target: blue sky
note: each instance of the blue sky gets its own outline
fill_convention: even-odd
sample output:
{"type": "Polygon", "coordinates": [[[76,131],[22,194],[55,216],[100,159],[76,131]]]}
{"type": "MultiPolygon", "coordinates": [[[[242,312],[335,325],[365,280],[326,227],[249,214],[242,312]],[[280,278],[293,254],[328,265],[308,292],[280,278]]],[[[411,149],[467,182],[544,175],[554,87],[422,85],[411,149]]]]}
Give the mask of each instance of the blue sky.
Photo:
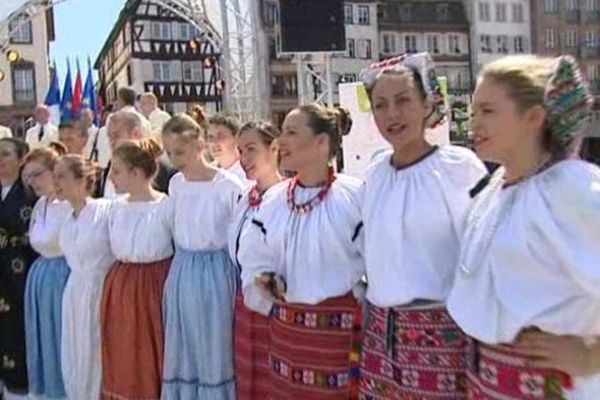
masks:
{"type": "Polygon", "coordinates": [[[50,58],[56,60],[61,86],[67,71],[67,56],[71,61],[72,72],[76,73],[75,60],[79,56],[82,72],[82,77],[84,81],[87,73],[87,58],[90,57],[92,65],[119,14],[126,0],[68,0],[55,7],[55,19],[56,41],[51,45],[50,58]]]}

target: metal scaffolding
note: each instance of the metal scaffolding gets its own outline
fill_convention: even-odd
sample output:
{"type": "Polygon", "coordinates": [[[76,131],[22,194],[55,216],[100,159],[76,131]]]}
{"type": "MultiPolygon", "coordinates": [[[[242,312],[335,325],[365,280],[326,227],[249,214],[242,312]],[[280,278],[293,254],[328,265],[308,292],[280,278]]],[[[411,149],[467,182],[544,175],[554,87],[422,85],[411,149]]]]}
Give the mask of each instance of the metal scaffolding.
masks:
{"type": "MultiPolygon", "coordinates": [[[[265,46],[261,42],[260,30],[262,25],[258,23],[258,2],[254,0],[148,0],[173,12],[193,25],[201,31],[206,33],[204,39],[209,41],[222,52],[222,63],[219,67],[225,79],[225,87],[223,92],[225,109],[244,120],[267,117],[268,113],[266,90],[266,67],[264,61],[265,46]]],[[[9,22],[12,16],[17,15],[24,16],[23,23],[48,9],[69,0],[13,0],[15,8],[6,13],[7,18],[0,20],[0,32],[4,33],[0,38],[0,54],[9,50],[9,37],[13,32],[9,31],[9,22]]],[[[14,31],[19,26],[13,26],[14,31]]]]}

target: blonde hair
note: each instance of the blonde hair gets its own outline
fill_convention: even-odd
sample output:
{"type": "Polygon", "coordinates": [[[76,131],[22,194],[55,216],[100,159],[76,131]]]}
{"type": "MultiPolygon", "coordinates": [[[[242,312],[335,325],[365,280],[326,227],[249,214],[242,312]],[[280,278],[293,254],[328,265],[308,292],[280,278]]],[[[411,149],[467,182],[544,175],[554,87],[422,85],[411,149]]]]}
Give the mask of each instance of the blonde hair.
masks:
{"type": "Polygon", "coordinates": [[[29,152],[24,159],[23,165],[25,165],[31,162],[37,162],[43,165],[47,169],[51,171],[53,170],[56,163],[61,155],[51,147],[44,147],[35,149],[29,152]]]}
{"type": "Polygon", "coordinates": [[[151,178],[157,173],[158,169],[157,159],[162,153],[162,148],[155,139],[148,138],[137,141],[127,141],[120,144],[113,152],[113,157],[117,158],[126,164],[133,168],[137,168],[141,170],[147,178],[151,178]]]}
{"type": "Polygon", "coordinates": [[[58,162],[63,162],[76,179],[83,179],[85,183],[85,189],[90,194],[93,192],[99,175],[102,170],[99,166],[81,155],[72,154],[68,154],[59,158],[58,162]]]}
{"type": "Polygon", "coordinates": [[[180,113],[171,118],[163,127],[162,132],[162,136],[171,134],[196,141],[205,137],[206,133],[205,127],[200,125],[190,116],[184,113],[180,113]]]}
{"type": "Polygon", "coordinates": [[[480,79],[487,78],[506,87],[509,95],[517,105],[519,112],[523,112],[537,106],[543,107],[546,111],[546,121],[543,131],[543,140],[542,144],[555,160],[567,158],[573,154],[578,143],[575,137],[581,127],[581,121],[575,121],[565,126],[564,120],[574,120],[580,118],[580,113],[590,106],[586,102],[587,87],[585,88],[579,69],[575,61],[569,57],[550,58],[531,55],[522,55],[518,56],[507,56],[486,65],[481,72],[480,79]],[[578,94],[580,98],[571,108],[565,109],[558,108],[557,104],[563,100],[578,94]],[[558,85],[563,85],[563,90],[554,92],[554,97],[550,102],[548,94],[550,89],[554,89],[558,85]],[[566,71],[557,68],[567,64],[571,69],[566,71]],[[564,121],[556,120],[556,116],[564,121]],[[560,79],[559,83],[555,82],[560,79]]]}

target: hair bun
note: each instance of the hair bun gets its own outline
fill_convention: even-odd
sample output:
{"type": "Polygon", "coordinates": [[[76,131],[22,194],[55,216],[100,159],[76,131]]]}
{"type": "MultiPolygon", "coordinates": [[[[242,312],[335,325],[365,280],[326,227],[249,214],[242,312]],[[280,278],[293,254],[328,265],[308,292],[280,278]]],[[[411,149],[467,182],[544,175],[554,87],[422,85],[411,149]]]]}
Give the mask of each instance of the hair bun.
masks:
{"type": "Polygon", "coordinates": [[[592,99],[592,97],[582,78],[581,72],[575,59],[569,55],[558,57],[554,71],[547,83],[544,100],[544,104],[548,114],[547,120],[553,136],[561,142],[565,144],[571,142],[573,138],[579,134],[589,113],[592,99]]]}
{"type": "Polygon", "coordinates": [[[161,156],[163,152],[163,150],[159,143],[153,138],[145,138],[138,142],[139,146],[144,152],[148,154],[148,156],[155,160],[161,156]]]}
{"type": "Polygon", "coordinates": [[[336,110],[337,114],[337,118],[338,130],[340,136],[344,136],[348,135],[353,125],[353,121],[350,112],[346,108],[342,107],[337,107],[336,110]]]}
{"type": "Polygon", "coordinates": [[[202,127],[206,125],[208,121],[208,118],[205,111],[203,107],[199,105],[195,105],[190,109],[189,113],[198,125],[202,127]]]}

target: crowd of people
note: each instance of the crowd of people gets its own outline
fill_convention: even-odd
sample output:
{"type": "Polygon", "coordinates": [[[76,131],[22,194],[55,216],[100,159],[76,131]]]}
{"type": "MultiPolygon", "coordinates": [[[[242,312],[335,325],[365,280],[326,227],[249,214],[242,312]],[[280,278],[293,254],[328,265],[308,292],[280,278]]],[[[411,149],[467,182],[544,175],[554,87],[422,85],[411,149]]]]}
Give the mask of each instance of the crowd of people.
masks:
{"type": "Polygon", "coordinates": [[[332,165],[342,137],[350,131],[353,122],[347,110],[306,104],[289,112],[280,129],[265,121],[238,122],[228,115],[206,116],[201,108],[172,117],[159,110],[155,95],[141,95],[138,110],[134,91],[119,90],[120,104],[101,130],[93,125],[93,114],[84,112],[80,122],[52,128],[46,108],[36,109],[36,124],[23,140],[0,137],[0,379],[4,386],[4,399],[134,400],[269,399],[509,399],[598,399],[600,385],[600,169],[575,157],[592,98],[573,57],[510,56],[483,66],[474,94],[472,125],[476,153],[463,147],[430,145],[424,132],[442,122],[447,113],[431,57],[426,52],[400,56],[371,65],[361,74],[378,130],[393,149],[378,156],[362,179],[337,172],[332,165]],[[482,161],[500,165],[491,174],[482,161]]]}

